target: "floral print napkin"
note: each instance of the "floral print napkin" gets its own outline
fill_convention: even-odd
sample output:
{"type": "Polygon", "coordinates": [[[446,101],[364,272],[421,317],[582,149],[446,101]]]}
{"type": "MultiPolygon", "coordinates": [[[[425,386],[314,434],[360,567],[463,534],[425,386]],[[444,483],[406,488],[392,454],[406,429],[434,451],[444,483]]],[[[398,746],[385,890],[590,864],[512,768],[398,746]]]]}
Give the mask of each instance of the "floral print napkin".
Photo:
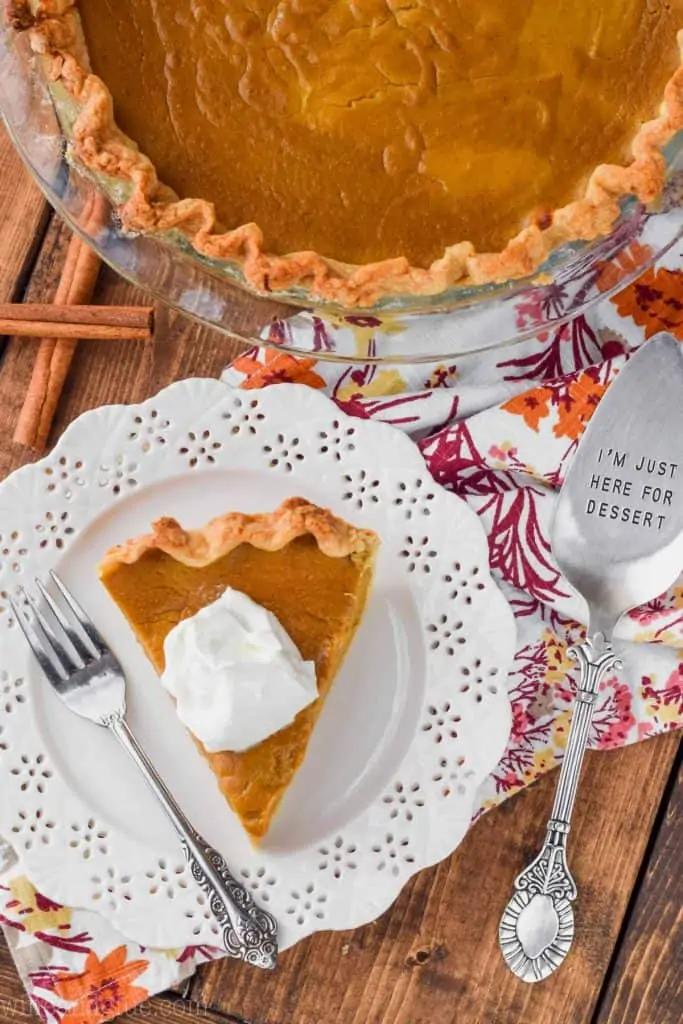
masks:
{"type": "MultiPolygon", "coordinates": [[[[560,575],[550,553],[549,525],[557,490],[592,412],[630,354],[651,336],[664,328],[683,341],[683,253],[678,245],[634,283],[584,317],[513,347],[430,366],[339,366],[270,349],[256,349],[240,357],[224,374],[226,385],[249,389],[296,381],[325,391],[350,415],[382,419],[414,436],[435,479],[461,496],[479,515],[488,535],[492,571],[515,612],[519,646],[507,682],[513,709],[513,729],[505,755],[480,791],[478,815],[523,788],[562,760],[576,675],[566,647],[583,636],[583,605],[560,575]]],[[[96,913],[62,907],[41,895],[13,867],[13,855],[7,847],[8,863],[0,874],[0,922],[33,1005],[41,1020],[55,1024],[99,1024],[189,976],[198,965],[221,954],[207,946],[167,951],[145,949],[126,940],[96,913]]],[[[625,670],[604,680],[592,727],[591,746],[606,750],[675,729],[683,723],[683,583],[626,617],[620,632],[625,670]]],[[[358,316],[326,324],[302,318],[295,328],[320,333],[350,331],[363,345],[383,327],[373,318],[358,316]]],[[[517,310],[520,323],[527,327],[539,322],[542,301],[562,309],[562,286],[549,285],[517,310]]],[[[647,254],[627,248],[618,261],[597,269],[607,290],[647,254]]],[[[292,326],[274,324],[274,341],[292,326]]],[[[432,728],[439,729],[438,708],[432,728]]]]}

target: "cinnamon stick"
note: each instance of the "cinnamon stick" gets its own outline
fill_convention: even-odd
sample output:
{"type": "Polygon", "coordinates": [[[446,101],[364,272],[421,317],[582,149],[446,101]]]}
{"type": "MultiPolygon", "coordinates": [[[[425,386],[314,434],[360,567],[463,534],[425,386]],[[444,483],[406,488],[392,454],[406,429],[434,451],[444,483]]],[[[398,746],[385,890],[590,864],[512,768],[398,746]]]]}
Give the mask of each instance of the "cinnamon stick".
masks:
{"type": "MultiPolygon", "coordinates": [[[[64,386],[77,344],[77,339],[48,336],[41,343],[36,358],[31,379],[14,434],[14,441],[38,452],[44,451],[58,403],[64,386]]],[[[81,305],[90,302],[101,264],[96,252],[74,235],[69,244],[65,263],[54,299],[55,306],[81,305]]],[[[81,221],[86,233],[92,233],[106,216],[106,202],[102,196],[93,195],[85,209],[81,221]]]]}
{"type": "Polygon", "coordinates": [[[153,329],[154,317],[154,307],[130,307],[82,305],[74,306],[60,306],[44,303],[0,303],[0,334],[5,330],[15,336],[38,336],[34,324],[42,324],[57,325],[57,330],[53,329],[56,336],[72,336],[58,334],[61,329],[80,325],[83,329],[80,335],[75,336],[85,338],[100,338],[98,333],[88,333],[88,328],[110,327],[114,329],[118,328],[138,331],[141,338],[150,338],[153,329]]]}
{"type": "Polygon", "coordinates": [[[49,333],[53,341],[70,340],[108,340],[112,341],[131,340],[149,340],[151,336],[149,328],[145,327],[132,328],[106,324],[96,325],[88,325],[66,322],[61,323],[52,321],[21,322],[0,319],[0,335],[11,333],[16,339],[44,338],[49,333]]]}

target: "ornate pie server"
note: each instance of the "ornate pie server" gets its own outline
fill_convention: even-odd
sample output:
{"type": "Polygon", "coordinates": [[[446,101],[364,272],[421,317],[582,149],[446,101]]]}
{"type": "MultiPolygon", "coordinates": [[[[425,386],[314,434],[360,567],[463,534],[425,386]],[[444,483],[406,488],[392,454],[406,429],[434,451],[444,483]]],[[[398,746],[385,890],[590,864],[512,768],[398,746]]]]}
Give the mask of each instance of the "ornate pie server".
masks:
{"type": "Polygon", "coordinates": [[[22,592],[26,602],[21,606],[12,599],[15,616],[47,680],[69,709],[96,724],[110,729],[139,768],[176,829],[193,876],[208,896],[211,909],[221,929],[222,943],[229,955],[261,968],[274,968],[277,961],[277,923],[272,915],[257,905],[250,894],[233,876],[221,854],[209,845],[191,825],[126,723],[125,674],[118,660],[92,622],[55,573],[50,573],[60,597],[58,602],[50,596],[40,582],[36,582],[49,612],[46,616],[31,597],[22,592]]]}
{"type": "Polygon", "coordinates": [[[598,406],[571,464],[559,498],[552,530],[552,553],[565,576],[588,603],[587,640],[569,650],[580,667],[580,681],[553,808],[540,854],[517,878],[499,927],[499,940],[505,961],[516,976],[527,982],[540,981],[552,974],[567,956],[574,937],[573,901],[578,891],[566,863],[566,845],[584,755],[599,687],[606,673],[621,665],[610,640],[623,613],[662,594],[678,577],[683,559],[683,350],[670,335],[659,334],[630,359],[598,406]]]}

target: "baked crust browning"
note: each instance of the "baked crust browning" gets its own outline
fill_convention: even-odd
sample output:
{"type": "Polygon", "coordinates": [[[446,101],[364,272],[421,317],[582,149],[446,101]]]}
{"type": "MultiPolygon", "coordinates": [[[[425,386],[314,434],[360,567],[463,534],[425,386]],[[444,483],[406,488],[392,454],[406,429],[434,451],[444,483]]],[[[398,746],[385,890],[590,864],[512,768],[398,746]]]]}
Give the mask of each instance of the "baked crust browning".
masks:
{"type": "Polygon", "coordinates": [[[590,240],[608,233],[620,214],[620,199],[629,194],[646,203],[656,198],[664,186],[666,168],[662,148],[683,126],[683,68],[678,67],[667,84],[658,116],[640,126],[631,142],[633,161],[624,167],[613,163],[597,165],[578,198],[554,210],[541,212],[498,252],[477,252],[469,240],[456,241],[426,268],[413,265],[403,256],[362,265],[343,263],[311,251],[279,254],[267,251],[261,226],[248,222],[225,231],[218,222],[213,204],[201,198],[180,198],[159,179],[153,163],[116,125],[111,93],[104,82],[89,70],[86,48],[77,9],[66,0],[7,0],[10,17],[16,28],[30,31],[31,41],[53,86],[59,86],[74,104],[75,118],[68,134],[74,161],[96,174],[125,181],[130,193],[118,210],[125,229],[143,233],[181,232],[199,254],[238,267],[250,287],[263,294],[298,287],[308,292],[313,299],[338,303],[346,307],[367,306],[391,295],[436,295],[455,285],[483,285],[532,275],[558,246],[575,240],[590,240]]]}
{"type": "Polygon", "coordinates": [[[277,616],[304,658],[315,663],[319,698],[301,710],[290,724],[244,751],[208,752],[196,736],[192,738],[212,769],[221,791],[255,843],[265,835],[280,802],[305,757],[309,741],[328,694],[361,619],[369,592],[379,538],[371,531],[356,528],[301,498],[291,498],[269,515],[226,514],[215,519],[202,529],[187,532],[171,517],[158,520],[152,532],[111,549],[100,566],[100,579],[128,622],[158,673],[165,669],[165,640],[172,627],[218,598],[228,585],[246,594],[277,616]]]}
{"type": "Polygon", "coordinates": [[[202,567],[211,564],[245,543],[264,551],[279,551],[298,537],[312,535],[322,553],[330,557],[369,556],[377,549],[379,542],[376,534],[372,531],[354,527],[330,512],[299,497],[291,497],[273,512],[253,515],[233,512],[215,518],[201,529],[185,530],[174,518],[162,517],[153,524],[153,532],[127,541],[111,549],[105,556],[100,566],[101,576],[111,571],[117,566],[136,562],[149,551],[159,550],[187,566],[202,567]]]}

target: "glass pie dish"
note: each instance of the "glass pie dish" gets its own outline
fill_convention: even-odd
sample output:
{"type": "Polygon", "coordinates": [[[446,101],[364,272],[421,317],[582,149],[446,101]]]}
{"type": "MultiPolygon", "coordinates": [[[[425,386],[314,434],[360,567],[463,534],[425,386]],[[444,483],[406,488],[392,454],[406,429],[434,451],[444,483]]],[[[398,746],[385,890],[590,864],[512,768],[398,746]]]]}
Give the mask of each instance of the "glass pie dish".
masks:
{"type": "Polygon", "coordinates": [[[403,363],[440,361],[510,344],[561,325],[630,283],[683,235],[683,132],[670,143],[665,154],[669,171],[667,187],[656,209],[647,209],[633,199],[623,202],[621,217],[609,236],[593,241],[560,247],[532,278],[476,287],[455,287],[434,297],[401,296],[382,300],[375,306],[347,310],[332,306],[311,308],[306,294],[295,289],[263,297],[247,290],[236,268],[198,255],[181,236],[134,235],[123,231],[110,200],[116,198],[116,188],[108,188],[109,200],[97,183],[70,164],[65,155],[64,138],[45,81],[35,72],[27,38],[13,35],[4,20],[0,26],[0,111],[15,147],[54,209],[114,270],[170,306],[246,344],[271,344],[294,353],[345,362],[384,362],[403,363]],[[616,262],[628,245],[630,256],[627,270],[616,262]]]}

